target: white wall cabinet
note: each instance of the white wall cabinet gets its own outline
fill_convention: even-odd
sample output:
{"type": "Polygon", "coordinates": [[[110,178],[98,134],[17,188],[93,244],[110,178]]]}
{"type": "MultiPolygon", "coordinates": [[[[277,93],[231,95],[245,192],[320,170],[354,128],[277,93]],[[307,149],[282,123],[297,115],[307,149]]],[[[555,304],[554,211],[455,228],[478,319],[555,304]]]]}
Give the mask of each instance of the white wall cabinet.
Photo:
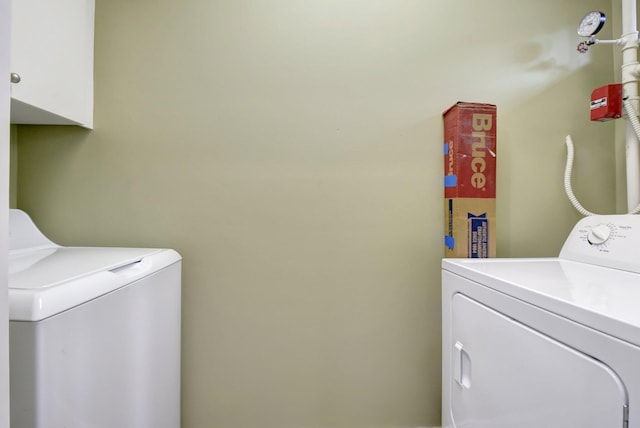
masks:
{"type": "Polygon", "coordinates": [[[20,82],[11,84],[11,123],[26,124],[78,125],[88,128],[93,127],[93,74],[94,20],[95,0],[12,0],[11,72],[19,76],[20,82]]]}

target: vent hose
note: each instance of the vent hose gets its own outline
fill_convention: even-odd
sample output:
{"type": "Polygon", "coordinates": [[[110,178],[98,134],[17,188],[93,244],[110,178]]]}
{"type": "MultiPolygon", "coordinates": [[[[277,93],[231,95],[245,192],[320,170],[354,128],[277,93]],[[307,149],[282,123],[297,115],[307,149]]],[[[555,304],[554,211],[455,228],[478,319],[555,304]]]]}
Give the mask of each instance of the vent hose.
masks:
{"type": "MultiPolygon", "coordinates": [[[[567,148],[567,158],[564,176],[564,185],[567,196],[572,204],[579,213],[585,216],[589,216],[598,215],[585,209],[576,198],[572,190],[571,182],[571,178],[573,166],[574,154],[573,142],[571,136],[567,135],[565,140],[567,148]]],[[[624,98],[623,104],[628,118],[637,138],[640,140],[640,122],[631,101],[627,98],[624,98]]],[[[640,213],[640,204],[631,211],[627,214],[636,214],[640,213]]]]}
{"type": "Polygon", "coordinates": [[[568,198],[577,211],[584,216],[591,216],[595,214],[585,209],[580,203],[575,196],[572,190],[571,181],[571,177],[573,165],[574,152],[573,143],[571,136],[567,134],[566,138],[567,154],[567,159],[565,168],[564,179],[564,187],[568,198]]]}

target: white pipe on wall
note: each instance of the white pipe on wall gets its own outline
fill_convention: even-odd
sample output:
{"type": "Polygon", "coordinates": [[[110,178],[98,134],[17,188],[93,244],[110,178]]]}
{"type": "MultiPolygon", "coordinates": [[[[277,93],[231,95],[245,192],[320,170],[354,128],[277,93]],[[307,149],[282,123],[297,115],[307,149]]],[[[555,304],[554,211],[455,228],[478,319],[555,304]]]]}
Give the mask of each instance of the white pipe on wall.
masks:
{"type": "MultiPolygon", "coordinates": [[[[624,96],[630,100],[636,112],[638,111],[638,76],[640,72],[638,61],[638,37],[636,11],[636,0],[622,0],[622,80],[624,96]]],[[[640,204],[640,164],[638,139],[630,122],[626,123],[626,166],[627,188],[627,204],[629,213],[640,204]]]]}

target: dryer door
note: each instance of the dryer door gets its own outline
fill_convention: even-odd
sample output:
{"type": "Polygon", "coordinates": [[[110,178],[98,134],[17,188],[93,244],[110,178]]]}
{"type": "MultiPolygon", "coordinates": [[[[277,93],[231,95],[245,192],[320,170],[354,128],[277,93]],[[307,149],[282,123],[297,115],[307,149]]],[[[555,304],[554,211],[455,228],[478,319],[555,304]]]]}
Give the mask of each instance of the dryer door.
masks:
{"type": "Polygon", "coordinates": [[[624,427],[628,402],[626,390],[620,378],[606,365],[526,326],[462,294],[455,294],[452,304],[452,351],[451,408],[454,425],[458,428],[581,428],[624,427]]]}

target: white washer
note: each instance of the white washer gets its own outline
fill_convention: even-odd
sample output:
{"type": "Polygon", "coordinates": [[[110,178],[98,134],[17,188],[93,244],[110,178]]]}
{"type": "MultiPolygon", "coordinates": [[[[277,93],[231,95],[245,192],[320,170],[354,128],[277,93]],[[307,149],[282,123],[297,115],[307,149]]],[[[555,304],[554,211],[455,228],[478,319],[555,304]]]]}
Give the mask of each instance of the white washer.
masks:
{"type": "Polygon", "coordinates": [[[640,427],[640,216],[590,216],[581,220],[572,231],[557,258],[505,259],[443,259],[442,266],[443,337],[442,428],[565,428],[640,427]]]}
{"type": "Polygon", "coordinates": [[[178,428],[180,424],[180,370],[181,258],[174,250],[134,248],[61,247],[47,239],[24,212],[11,209],[9,247],[10,368],[11,427],[16,428],[178,428]]]}

